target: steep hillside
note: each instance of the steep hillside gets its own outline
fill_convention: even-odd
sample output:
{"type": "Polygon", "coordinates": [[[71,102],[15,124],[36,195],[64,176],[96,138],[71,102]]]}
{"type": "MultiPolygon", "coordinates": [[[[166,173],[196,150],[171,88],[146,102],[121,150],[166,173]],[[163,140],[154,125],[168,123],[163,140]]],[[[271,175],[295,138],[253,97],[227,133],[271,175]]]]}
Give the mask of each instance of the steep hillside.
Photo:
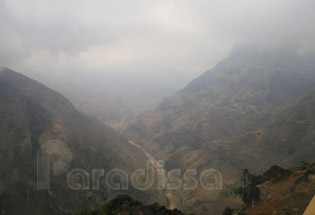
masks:
{"type": "Polygon", "coordinates": [[[230,57],[224,60],[215,67],[193,81],[186,87],[174,96],[167,99],[154,111],[143,115],[140,119],[138,117],[129,127],[130,121],[122,126],[116,126],[125,133],[136,138],[143,138],[143,136],[162,136],[169,132],[174,133],[175,130],[178,133],[188,130],[198,132],[208,139],[214,139],[241,129],[251,129],[257,125],[253,122],[259,122],[259,127],[261,127],[262,119],[276,109],[290,104],[314,87],[315,73],[310,61],[298,56],[292,51],[274,50],[261,52],[255,49],[237,48],[230,57]]]}
{"type": "MultiPolygon", "coordinates": [[[[132,146],[117,132],[98,121],[76,110],[73,106],[65,97],[41,84],[11,70],[5,68],[0,71],[0,209],[2,214],[56,214],[62,210],[71,210],[86,198],[86,192],[104,193],[109,198],[121,193],[127,193],[133,196],[139,196],[149,201],[155,200],[153,195],[135,189],[129,184],[129,190],[116,191],[104,185],[105,177],[101,177],[99,189],[94,190],[90,187],[86,190],[75,191],[70,189],[67,183],[67,174],[72,170],[78,168],[86,171],[91,176],[93,169],[104,169],[105,174],[115,168],[120,168],[129,174],[136,169],[145,167],[146,159],[143,154],[132,146]],[[38,175],[37,169],[41,160],[37,160],[42,145],[51,140],[57,140],[59,146],[61,141],[67,145],[72,155],[72,162],[66,172],[55,176],[50,171],[50,190],[37,190],[38,175]]],[[[52,153],[52,163],[57,161],[60,155],[52,153]]],[[[83,177],[75,179],[77,183],[84,185],[83,177]]],[[[62,165],[63,160],[59,161],[62,165]]],[[[67,159],[63,157],[59,159],[67,159]]]]}
{"type": "MultiPolygon", "coordinates": [[[[297,167],[292,168],[282,171],[287,171],[291,174],[284,176],[276,178],[280,175],[276,170],[272,172],[275,177],[255,186],[259,189],[259,195],[260,201],[246,208],[242,208],[242,213],[248,215],[271,215],[269,214],[278,215],[298,215],[303,214],[314,196],[315,192],[315,164],[310,164],[304,163],[297,167]]],[[[231,209],[225,208],[225,215],[230,215],[234,214],[231,209]]],[[[271,173],[270,169],[268,173],[271,173]]],[[[275,170],[276,168],[272,168],[275,170]]]]}
{"type": "Polygon", "coordinates": [[[234,50],[232,55],[194,81],[174,96],[167,99],[154,111],[148,112],[137,118],[132,118],[111,124],[130,139],[143,145],[160,159],[165,159],[167,168],[196,168],[200,171],[213,167],[222,173],[224,186],[222,191],[206,191],[198,188],[192,191],[177,191],[176,196],[180,197],[182,206],[188,210],[195,211],[205,214],[210,210],[217,214],[222,213],[222,207],[229,202],[238,203],[228,197],[231,187],[235,182],[242,169],[249,168],[255,172],[264,170],[272,164],[292,164],[300,159],[313,161],[311,153],[314,149],[314,93],[309,93],[315,86],[315,69],[309,58],[297,56],[293,50],[287,49],[277,49],[261,51],[251,47],[241,47],[234,50]]]}
{"type": "Polygon", "coordinates": [[[253,148],[258,151],[261,149],[274,155],[280,161],[287,166],[298,163],[303,160],[310,162],[314,162],[315,142],[315,92],[315,88],[299,99],[287,108],[281,109],[274,113],[276,116],[270,124],[261,129],[257,130],[260,134],[253,142],[253,148]]]}

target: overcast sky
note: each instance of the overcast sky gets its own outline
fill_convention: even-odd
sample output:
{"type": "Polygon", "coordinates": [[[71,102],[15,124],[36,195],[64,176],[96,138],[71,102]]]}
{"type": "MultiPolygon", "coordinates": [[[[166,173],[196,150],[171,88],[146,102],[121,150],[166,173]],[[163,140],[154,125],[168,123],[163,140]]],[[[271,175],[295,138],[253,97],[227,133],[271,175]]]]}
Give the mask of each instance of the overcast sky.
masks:
{"type": "Polygon", "coordinates": [[[298,47],[300,52],[306,52],[315,49],[315,0],[309,0],[140,0],[0,0],[0,64],[24,72],[63,72],[67,73],[80,71],[85,72],[89,71],[101,72],[170,73],[180,73],[193,77],[202,73],[230,54],[234,45],[241,43],[255,43],[272,45],[277,44],[290,44],[298,47]]]}

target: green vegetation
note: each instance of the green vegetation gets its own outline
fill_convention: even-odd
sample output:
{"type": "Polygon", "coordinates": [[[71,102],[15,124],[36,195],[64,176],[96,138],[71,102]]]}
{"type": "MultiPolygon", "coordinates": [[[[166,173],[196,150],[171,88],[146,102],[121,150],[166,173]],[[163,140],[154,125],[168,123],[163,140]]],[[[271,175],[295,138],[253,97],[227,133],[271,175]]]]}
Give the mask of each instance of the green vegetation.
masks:
{"type": "Polygon", "coordinates": [[[136,200],[135,200],[128,196],[124,195],[120,195],[111,201],[107,201],[106,197],[103,195],[101,204],[97,201],[91,197],[87,197],[89,202],[87,209],[83,209],[73,212],[69,212],[65,215],[109,215],[128,214],[132,214],[155,215],[184,215],[182,212],[175,209],[171,210],[166,209],[165,206],[160,206],[158,202],[151,205],[145,205],[136,200]]]}
{"type": "Polygon", "coordinates": [[[240,197],[245,205],[248,206],[249,206],[260,201],[260,192],[258,188],[255,186],[258,185],[262,180],[262,176],[256,176],[250,173],[248,169],[244,169],[242,174],[241,181],[241,185],[238,186],[234,188],[233,193],[235,195],[240,197]]]}
{"type": "MultiPolygon", "coordinates": [[[[256,186],[262,184],[265,182],[270,180],[274,182],[278,182],[279,181],[283,178],[292,175],[291,171],[287,169],[284,169],[274,164],[271,168],[261,175],[255,175],[251,173],[248,169],[244,169],[241,176],[240,185],[237,186],[233,188],[232,194],[241,198],[244,204],[243,210],[261,201],[260,194],[260,189],[256,186]]],[[[304,177],[300,177],[298,183],[296,180],[294,185],[290,187],[290,192],[293,193],[295,189],[295,185],[304,180],[313,172],[309,171],[308,171],[304,177]]]]}

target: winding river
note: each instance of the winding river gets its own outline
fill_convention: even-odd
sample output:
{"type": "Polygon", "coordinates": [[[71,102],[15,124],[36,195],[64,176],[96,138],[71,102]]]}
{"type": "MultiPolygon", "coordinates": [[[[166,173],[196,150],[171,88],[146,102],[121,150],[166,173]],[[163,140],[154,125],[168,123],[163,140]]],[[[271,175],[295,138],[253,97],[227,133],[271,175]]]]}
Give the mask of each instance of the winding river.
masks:
{"type": "Polygon", "coordinates": [[[164,165],[158,165],[158,161],[143,147],[138,144],[134,143],[133,141],[129,141],[129,143],[139,149],[146,157],[157,171],[159,177],[159,181],[163,182],[162,183],[163,191],[165,196],[169,201],[169,209],[173,209],[178,208],[176,209],[181,210],[181,205],[179,201],[172,193],[169,187],[168,183],[168,179],[166,175],[167,174],[161,174],[163,171],[163,169],[165,173],[164,165]]]}

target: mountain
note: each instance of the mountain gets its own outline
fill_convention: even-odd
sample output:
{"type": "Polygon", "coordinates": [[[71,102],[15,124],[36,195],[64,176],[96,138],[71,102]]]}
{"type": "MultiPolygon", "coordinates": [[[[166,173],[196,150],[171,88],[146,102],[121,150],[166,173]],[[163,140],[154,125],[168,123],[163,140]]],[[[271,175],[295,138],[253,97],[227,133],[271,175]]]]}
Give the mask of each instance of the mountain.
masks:
{"type": "Polygon", "coordinates": [[[110,124],[132,140],[145,147],[158,158],[165,160],[167,169],[179,168],[184,169],[196,168],[199,172],[213,167],[222,173],[223,179],[223,191],[213,190],[209,191],[199,188],[192,191],[183,190],[175,191],[184,209],[207,215],[210,210],[215,214],[220,214],[225,204],[240,204],[229,197],[229,192],[239,176],[242,169],[248,168],[255,172],[263,171],[273,163],[289,165],[302,160],[313,161],[312,152],[314,152],[314,105],[315,67],[311,58],[297,55],[294,49],[286,48],[260,49],[252,46],[241,46],[236,48],[230,56],[189,84],[175,95],[167,99],[153,111],[149,111],[138,117],[129,118],[110,124]]]}
{"type": "MultiPolygon", "coordinates": [[[[96,196],[104,193],[106,197],[111,198],[119,194],[124,193],[151,201],[157,201],[156,196],[148,192],[137,190],[129,184],[128,190],[114,190],[106,186],[104,177],[99,178],[101,187],[93,187],[87,179],[92,179],[92,169],[104,170],[105,174],[114,169],[120,169],[124,171],[130,176],[133,171],[139,168],[145,168],[146,157],[117,132],[95,119],[76,110],[72,104],[65,97],[53,90],[37,82],[7,68],[3,68],[0,72],[0,190],[0,208],[1,214],[57,214],[61,211],[73,209],[86,200],[86,195],[91,192],[96,196]],[[87,178],[83,175],[74,175],[73,181],[67,182],[67,177],[74,169],[80,169],[88,174],[87,178]],[[72,184],[83,186],[84,190],[73,190],[68,186],[72,184]],[[40,178],[43,169],[48,172],[48,177],[40,178]],[[39,178],[45,181],[38,187],[39,178]],[[52,167],[47,160],[48,155],[52,163],[52,167]],[[47,178],[50,185],[47,189],[47,178]],[[49,171],[50,167],[54,171],[49,171]]],[[[96,182],[92,181],[93,186],[96,182]]]]}

